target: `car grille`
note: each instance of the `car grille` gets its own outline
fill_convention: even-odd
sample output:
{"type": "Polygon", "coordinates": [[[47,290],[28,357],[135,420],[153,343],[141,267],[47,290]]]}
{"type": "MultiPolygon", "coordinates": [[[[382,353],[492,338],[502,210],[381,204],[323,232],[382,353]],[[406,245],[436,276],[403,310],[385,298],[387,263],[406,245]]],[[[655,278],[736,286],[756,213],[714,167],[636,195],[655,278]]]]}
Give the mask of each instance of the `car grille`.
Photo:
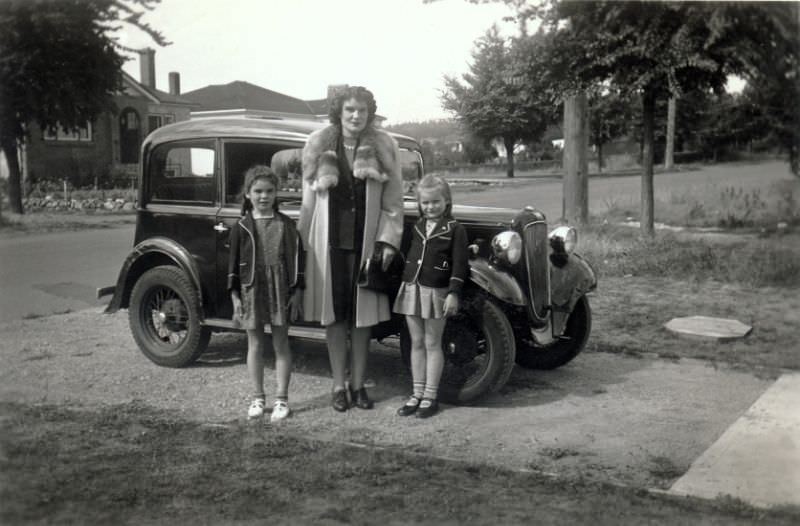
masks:
{"type": "Polygon", "coordinates": [[[547,230],[547,225],[545,221],[533,221],[523,226],[523,236],[525,251],[525,264],[528,275],[528,293],[530,298],[533,318],[537,321],[544,321],[550,298],[550,289],[548,255],[549,250],[547,230]]]}

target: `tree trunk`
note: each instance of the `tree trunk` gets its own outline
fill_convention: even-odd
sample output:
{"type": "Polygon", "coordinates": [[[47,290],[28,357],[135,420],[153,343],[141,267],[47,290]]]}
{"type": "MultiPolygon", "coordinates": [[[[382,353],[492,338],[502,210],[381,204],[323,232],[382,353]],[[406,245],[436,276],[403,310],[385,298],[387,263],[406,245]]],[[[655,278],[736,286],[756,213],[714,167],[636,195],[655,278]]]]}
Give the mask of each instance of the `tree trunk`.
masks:
{"type": "Polygon", "coordinates": [[[643,110],[642,114],[643,122],[643,171],[641,185],[641,216],[640,221],[641,231],[644,236],[652,237],[654,233],[654,180],[653,175],[654,153],[654,128],[656,100],[653,88],[645,87],[643,95],[643,110]]]}
{"type": "Polygon", "coordinates": [[[514,146],[516,142],[515,140],[508,137],[503,138],[507,156],[507,178],[514,178],[514,146]]]}
{"type": "Polygon", "coordinates": [[[9,171],[8,182],[9,206],[12,212],[20,214],[24,213],[22,202],[21,179],[20,167],[17,155],[17,142],[15,138],[4,137],[0,146],[5,155],[9,171]]]}
{"type": "Polygon", "coordinates": [[[603,144],[598,142],[597,147],[598,152],[597,159],[598,173],[602,173],[603,163],[603,144]]]}
{"type": "Polygon", "coordinates": [[[572,224],[582,225],[588,223],[588,161],[587,157],[588,141],[588,106],[586,94],[582,92],[578,95],[565,100],[564,107],[564,140],[563,163],[564,168],[562,214],[567,221],[572,224]]]}
{"type": "Polygon", "coordinates": [[[666,137],[666,147],[664,161],[664,166],[665,170],[670,171],[674,169],[674,157],[675,135],[675,125],[677,100],[674,96],[669,99],[668,106],[667,134],[666,137]]]}

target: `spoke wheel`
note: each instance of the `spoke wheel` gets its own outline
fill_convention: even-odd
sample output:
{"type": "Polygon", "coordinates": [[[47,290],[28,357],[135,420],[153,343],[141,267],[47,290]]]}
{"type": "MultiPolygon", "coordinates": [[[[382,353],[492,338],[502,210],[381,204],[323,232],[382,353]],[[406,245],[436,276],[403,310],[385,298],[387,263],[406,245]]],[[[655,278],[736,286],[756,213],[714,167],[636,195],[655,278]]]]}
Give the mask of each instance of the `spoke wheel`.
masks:
{"type": "Polygon", "coordinates": [[[206,348],[210,338],[210,330],[200,325],[200,306],[193,285],[185,274],[178,267],[168,266],[160,266],[145,272],[136,283],[132,291],[129,312],[129,321],[134,338],[142,352],[151,360],[159,365],[171,367],[182,367],[193,363],[206,348]]]}

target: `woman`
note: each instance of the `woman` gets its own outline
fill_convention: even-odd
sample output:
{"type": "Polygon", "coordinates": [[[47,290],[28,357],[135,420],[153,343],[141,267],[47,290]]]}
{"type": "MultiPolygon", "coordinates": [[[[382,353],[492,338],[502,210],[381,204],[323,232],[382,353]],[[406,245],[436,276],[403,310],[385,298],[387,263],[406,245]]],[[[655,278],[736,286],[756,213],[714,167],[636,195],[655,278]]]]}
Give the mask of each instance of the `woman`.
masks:
{"type": "Polygon", "coordinates": [[[307,247],[306,276],[303,311],[307,321],[318,321],[326,327],[326,336],[333,379],[332,406],[341,413],[352,406],[370,410],[373,406],[364,387],[367,358],[372,326],[391,317],[388,296],[356,286],[359,267],[374,254],[379,254],[385,270],[400,247],[403,224],[403,189],[398,146],[389,135],[373,127],[376,105],[373,94],[365,88],[353,86],[342,90],[332,99],[329,114],[331,125],[312,134],[303,151],[303,194],[298,229],[307,247]],[[345,379],[349,359],[350,377],[345,379]],[[350,398],[345,387],[348,380],[350,389],[350,398]]]}

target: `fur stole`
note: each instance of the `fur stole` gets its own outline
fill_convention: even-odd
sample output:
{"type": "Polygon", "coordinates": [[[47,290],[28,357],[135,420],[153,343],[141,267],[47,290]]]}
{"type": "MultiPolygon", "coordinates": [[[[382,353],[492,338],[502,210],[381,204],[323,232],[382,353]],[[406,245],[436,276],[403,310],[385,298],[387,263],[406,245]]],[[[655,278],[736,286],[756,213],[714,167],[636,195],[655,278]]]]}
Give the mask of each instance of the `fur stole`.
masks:
{"type": "MultiPolygon", "coordinates": [[[[339,175],[337,162],[336,147],[339,131],[338,127],[330,125],[310,135],[303,152],[302,160],[304,180],[309,181],[315,191],[323,191],[337,184],[339,175]]],[[[355,154],[353,165],[353,176],[360,179],[372,179],[382,183],[388,180],[397,161],[395,157],[396,145],[394,139],[386,133],[369,126],[362,132],[358,148],[355,154]]]]}

